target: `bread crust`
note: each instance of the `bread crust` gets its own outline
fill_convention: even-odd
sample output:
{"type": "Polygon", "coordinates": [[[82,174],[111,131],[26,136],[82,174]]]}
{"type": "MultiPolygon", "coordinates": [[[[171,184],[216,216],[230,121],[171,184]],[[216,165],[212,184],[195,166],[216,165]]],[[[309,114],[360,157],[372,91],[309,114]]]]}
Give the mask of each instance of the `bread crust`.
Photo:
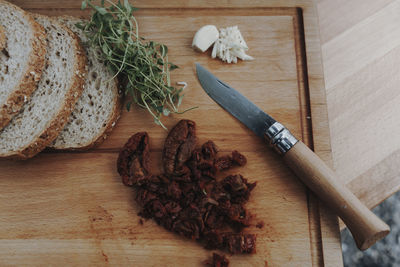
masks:
{"type": "Polygon", "coordinates": [[[34,17],[46,17],[54,25],[61,27],[67,31],[72,38],[72,42],[70,43],[70,47],[76,50],[74,72],[72,78],[73,81],[67,91],[63,104],[60,108],[58,113],[52,120],[48,122],[48,126],[36,137],[34,141],[19,151],[15,151],[4,154],[0,154],[1,157],[12,159],[27,159],[32,157],[41,151],[53,141],[64,127],[68,121],[70,115],[74,109],[75,104],[81,96],[85,82],[85,78],[87,75],[87,59],[85,53],[77,35],[68,28],[60,23],[56,20],[42,15],[38,15],[34,14],[34,17]]]}
{"type": "Polygon", "coordinates": [[[25,103],[36,89],[46,62],[46,48],[47,50],[46,34],[44,28],[31,17],[27,12],[12,4],[2,0],[0,0],[0,5],[6,5],[11,7],[21,13],[31,26],[33,34],[31,41],[32,50],[28,60],[29,63],[17,86],[15,87],[13,92],[8,97],[4,104],[0,106],[0,130],[3,129],[20,110],[25,103]]]}
{"type": "MultiPolygon", "coordinates": [[[[52,146],[48,148],[52,150],[65,151],[84,151],[99,145],[105,141],[112,131],[121,115],[122,111],[123,103],[123,98],[122,94],[119,89],[118,83],[115,77],[113,81],[115,87],[117,88],[117,94],[113,100],[113,104],[114,108],[111,115],[106,123],[106,126],[102,128],[96,136],[89,142],[85,145],[78,147],[69,146],[61,147],[56,147],[52,146]]],[[[59,19],[70,20],[82,20],[72,16],[60,16],[59,19]]]]}

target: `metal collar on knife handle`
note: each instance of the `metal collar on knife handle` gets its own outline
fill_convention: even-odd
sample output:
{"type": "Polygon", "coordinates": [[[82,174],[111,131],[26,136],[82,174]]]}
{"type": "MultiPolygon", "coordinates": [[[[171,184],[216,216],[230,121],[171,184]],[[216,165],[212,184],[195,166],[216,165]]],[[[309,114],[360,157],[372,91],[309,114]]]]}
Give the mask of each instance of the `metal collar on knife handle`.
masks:
{"type": "Polygon", "coordinates": [[[291,132],[278,122],[275,122],[274,124],[267,128],[265,132],[265,136],[267,140],[270,144],[278,153],[283,155],[284,154],[292,148],[298,141],[291,133],[291,132]]]}

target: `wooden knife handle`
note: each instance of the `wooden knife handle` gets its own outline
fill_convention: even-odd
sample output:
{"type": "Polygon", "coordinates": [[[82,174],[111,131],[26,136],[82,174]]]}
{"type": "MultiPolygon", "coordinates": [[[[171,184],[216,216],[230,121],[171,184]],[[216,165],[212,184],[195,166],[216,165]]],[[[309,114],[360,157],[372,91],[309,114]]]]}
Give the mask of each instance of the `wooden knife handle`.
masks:
{"type": "Polygon", "coordinates": [[[300,140],[282,156],[286,163],[303,182],[341,218],[351,232],[359,249],[364,250],[368,248],[380,239],[387,235],[390,231],[389,226],[380,219],[365,206],[360,201],[345,185],[341,183],[336,174],[311,150],[300,140]]]}

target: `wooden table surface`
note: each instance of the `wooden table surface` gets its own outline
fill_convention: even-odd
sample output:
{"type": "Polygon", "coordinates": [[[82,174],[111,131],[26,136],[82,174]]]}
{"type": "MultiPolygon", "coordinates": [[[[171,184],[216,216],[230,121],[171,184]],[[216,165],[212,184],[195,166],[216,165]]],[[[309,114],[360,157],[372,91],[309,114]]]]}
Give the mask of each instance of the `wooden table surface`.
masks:
{"type": "Polygon", "coordinates": [[[400,105],[400,76],[397,72],[400,64],[400,9],[400,0],[316,0],[319,17],[322,57],[324,71],[333,160],[333,164],[336,171],[352,191],[369,207],[375,206],[400,188],[400,170],[397,166],[400,159],[400,142],[396,138],[400,132],[399,116],[397,110],[400,105]]]}
{"type": "Polygon", "coordinates": [[[321,39],[322,53],[331,137],[332,152],[334,168],[339,175],[348,186],[368,207],[372,208],[400,189],[400,141],[398,137],[400,133],[400,87],[400,0],[317,0],[321,39]]]}

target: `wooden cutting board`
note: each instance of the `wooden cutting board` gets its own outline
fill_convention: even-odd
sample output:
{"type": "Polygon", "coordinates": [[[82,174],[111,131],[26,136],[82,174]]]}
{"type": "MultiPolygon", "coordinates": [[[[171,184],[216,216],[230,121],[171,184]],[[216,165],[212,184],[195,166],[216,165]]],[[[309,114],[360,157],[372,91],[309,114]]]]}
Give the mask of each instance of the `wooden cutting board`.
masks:
{"type": "MultiPolygon", "coordinates": [[[[193,62],[199,62],[284,124],[330,164],[330,147],[318,34],[317,18],[312,0],[292,1],[210,1],[204,2],[176,0],[172,1],[136,1],[136,6],[141,7],[137,14],[141,36],[165,43],[169,49],[169,59],[180,67],[172,73],[173,82],[184,81],[188,83],[182,108],[198,106],[194,111],[164,119],[165,124],[169,129],[182,118],[196,120],[200,144],[210,139],[215,141],[224,154],[236,148],[248,157],[248,166],[233,170],[258,183],[247,206],[266,226],[261,229],[251,228],[247,231],[257,233],[257,254],[229,256],[232,266],[338,266],[342,264],[337,219],[320,205],[304,186],[282,163],[275,153],[267,148],[266,144],[211,100],[201,88],[195,77],[193,62]],[[197,53],[190,47],[195,30],[206,24],[213,24],[219,27],[238,25],[250,49],[249,54],[255,57],[254,61],[229,65],[210,58],[210,53],[197,53]]],[[[153,123],[146,111],[135,108],[130,112],[124,111],[113,133],[101,146],[86,152],[44,152],[32,159],[20,162],[0,161],[0,265],[53,265],[57,264],[86,266],[99,265],[150,266],[198,266],[212,254],[196,243],[168,232],[149,220],[140,225],[132,189],[123,185],[116,170],[118,151],[131,135],[139,131],[147,131],[149,135],[154,169],[159,169],[161,151],[167,132],[153,123]]],[[[29,11],[50,15],[63,15],[88,16],[88,12],[79,10],[80,1],[64,1],[61,7],[58,1],[12,1],[29,11]]]]}

